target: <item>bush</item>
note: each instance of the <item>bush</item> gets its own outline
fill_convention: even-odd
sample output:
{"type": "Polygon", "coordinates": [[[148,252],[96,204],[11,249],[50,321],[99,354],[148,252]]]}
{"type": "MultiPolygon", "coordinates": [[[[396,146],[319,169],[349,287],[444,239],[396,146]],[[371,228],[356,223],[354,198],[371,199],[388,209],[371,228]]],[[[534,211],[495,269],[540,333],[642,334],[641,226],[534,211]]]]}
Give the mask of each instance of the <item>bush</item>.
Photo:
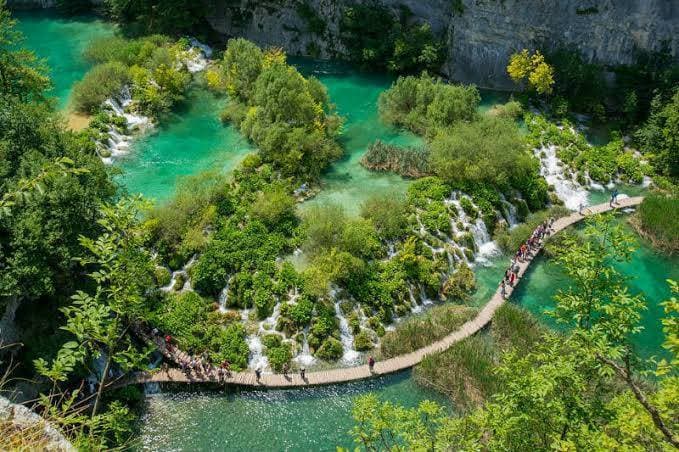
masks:
{"type": "Polygon", "coordinates": [[[83,79],[74,85],[73,94],[73,100],[75,109],[80,112],[85,113],[95,113],[102,105],[106,99],[119,95],[123,86],[129,83],[131,79],[129,70],[125,65],[115,62],[111,62],[98,65],[88,72],[83,79]]]}
{"type": "Polygon", "coordinates": [[[159,266],[155,268],[155,279],[158,286],[162,287],[166,286],[170,283],[171,279],[171,272],[167,268],[159,266]]]}
{"type": "Polygon", "coordinates": [[[367,351],[373,349],[373,344],[371,339],[369,333],[365,331],[360,331],[354,338],[353,346],[355,350],[360,351],[367,351]]]}
{"type": "Polygon", "coordinates": [[[386,194],[373,196],[364,202],[361,208],[361,216],[371,221],[375,227],[380,237],[386,240],[393,240],[401,238],[406,234],[408,225],[407,212],[407,206],[405,197],[394,194],[386,194]]]}
{"type": "Polygon", "coordinates": [[[397,324],[396,329],[388,332],[383,336],[380,348],[381,354],[385,359],[411,352],[430,344],[444,337],[457,329],[476,315],[477,310],[473,308],[454,305],[435,306],[423,314],[409,318],[397,324]]]}
{"type": "Polygon", "coordinates": [[[343,347],[340,341],[332,337],[325,340],[317,351],[315,355],[319,358],[328,361],[336,361],[343,356],[343,347]]]}
{"type": "Polygon", "coordinates": [[[386,91],[381,94],[379,100],[379,110],[381,118],[386,122],[397,126],[401,126],[421,135],[433,136],[439,127],[448,127],[460,121],[472,121],[476,119],[480,96],[478,90],[473,86],[447,84],[424,73],[419,77],[410,76],[406,77],[401,77],[386,91]]]}

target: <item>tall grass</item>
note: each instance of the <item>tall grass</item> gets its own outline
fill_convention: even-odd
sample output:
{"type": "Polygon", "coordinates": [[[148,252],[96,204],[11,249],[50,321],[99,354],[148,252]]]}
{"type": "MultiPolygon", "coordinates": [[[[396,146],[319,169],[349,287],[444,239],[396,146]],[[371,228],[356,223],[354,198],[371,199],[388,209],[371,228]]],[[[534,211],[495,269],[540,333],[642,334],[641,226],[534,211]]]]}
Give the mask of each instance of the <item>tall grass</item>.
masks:
{"type": "Polygon", "coordinates": [[[432,308],[422,315],[414,316],[398,324],[395,330],[387,333],[382,339],[380,353],[382,357],[388,358],[411,352],[428,345],[444,337],[457,329],[476,315],[477,309],[469,307],[454,305],[443,305],[432,308]]]}
{"type": "Polygon", "coordinates": [[[123,64],[116,62],[111,62],[98,65],[88,72],[82,80],[75,84],[73,94],[73,100],[75,109],[79,112],[84,113],[94,113],[106,99],[114,96],[120,93],[122,87],[130,81],[130,76],[129,69],[123,64]]]}
{"type": "Polygon", "coordinates": [[[637,219],[633,223],[641,233],[647,237],[657,246],[670,254],[675,253],[679,251],[679,197],[675,195],[667,195],[656,193],[646,197],[639,208],[637,219]]]}
{"type": "Polygon", "coordinates": [[[453,400],[456,408],[464,411],[479,405],[488,397],[497,391],[497,381],[494,375],[493,370],[497,361],[497,351],[487,335],[476,335],[455,344],[443,353],[426,357],[415,369],[414,378],[418,383],[444,393],[453,400]]]}
{"type": "Polygon", "coordinates": [[[501,389],[495,374],[495,369],[501,358],[503,352],[513,349],[520,354],[526,354],[539,341],[544,330],[530,313],[519,307],[506,303],[495,314],[489,331],[475,335],[455,344],[445,351],[425,358],[414,370],[414,377],[418,383],[441,392],[451,398],[456,407],[462,411],[467,411],[478,406],[501,389]]]}
{"type": "Polygon", "coordinates": [[[390,171],[405,177],[418,178],[431,174],[431,170],[429,162],[429,151],[425,148],[405,147],[401,147],[385,143],[380,140],[378,140],[369,146],[368,150],[362,159],[361,164],[370,170],[379,171],[390,171]]]}

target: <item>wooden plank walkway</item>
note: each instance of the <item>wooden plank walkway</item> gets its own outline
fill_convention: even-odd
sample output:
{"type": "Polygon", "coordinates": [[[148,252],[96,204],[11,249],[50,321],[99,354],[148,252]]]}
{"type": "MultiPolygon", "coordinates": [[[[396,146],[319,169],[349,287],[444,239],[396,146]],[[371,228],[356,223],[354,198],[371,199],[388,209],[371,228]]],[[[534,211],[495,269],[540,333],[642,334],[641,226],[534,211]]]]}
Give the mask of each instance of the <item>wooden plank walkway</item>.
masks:
{"type": "MultiPolygon", "coordinates": [[[[426,356],[443,351],[455,343],[475,334],[489,323],[497,310],[504,302],[499,287],[490,300],[481,310],[475,318],[462,325],[459,329],[440,340],[413,352],[375,363],[373,372],[365,365],[353,367],[311,372],[307,372],[304,381],[298,373],[285,376],[278,374],[262,374],[258,381],[254,372],[235,372],[220,382],[214,374],[206,375],[188,375],[176,368],[160,371],[138,373],[114,386],[154,382],[163,383],[213,383],[274,388],[299,387],[340,383],[370,378],[376,376],[392,373],[412,367],[421,362],[426,356]]],[[[587,216],[614,210],[607,203],[585,208],[582,216],[577,212],[557,220],[553,224],[553,235],[580,221],[587,216]]],[[[186,354],[178,350],[167,350],[162,338],[155,338],[155,342],[165,356],[176,363],[182,358],[188,358],[186,354]]],[[[620,209],[636,206],[642,202],[643,197],[621,198],[613,208],[620,209]]],[[[532,257],[519,264],[518,278],[514,288],[507,286],[506,293],[508,298],[529,267],[533,259],[532,257]]],[[[148,336],[147,340],[154,340],[148,336]]]]}

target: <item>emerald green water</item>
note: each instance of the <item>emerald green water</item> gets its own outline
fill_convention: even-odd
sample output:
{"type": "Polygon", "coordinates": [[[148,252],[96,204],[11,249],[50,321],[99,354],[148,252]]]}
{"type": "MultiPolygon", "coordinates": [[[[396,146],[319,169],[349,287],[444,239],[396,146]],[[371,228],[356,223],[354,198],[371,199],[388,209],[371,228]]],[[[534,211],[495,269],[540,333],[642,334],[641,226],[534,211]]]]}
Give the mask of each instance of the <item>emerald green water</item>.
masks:
{"type": "Polygon", "coordinates": [[[45,59],[50,69],[50,74],[53,84],[53,88],[50,95],[56,98],[58,109],[64,109],[68,104],[74,83],[81,79],[90,67],[89,63],[84,60],[82,53],[89,43],[96,39],[113,35],[116,27],[107,22],[90,17],[71,17],[65,18],[50,11],[42,10],[28,12],[17,12],[13,14],[19,21],[18,28],[25,36],[24,46],[34,51],[39,58],[45,59]]]}
{"type": "Polygon", "coordinates": [[[180,450],[201,451],[225,450],[234,451],[334,451],[336,446],[353,447],[352,438],[349,433],[354,424],[351,415],[352,399],[372,391],[382,400],[395,402],[412,408],[425,399],[434,400],[445,405],[446,401],[439,394],[419,388],[410,377],[409,371],[373,380],[297,390],[235,390],[228,392],[173,392],[159,394],[147,399],[148,408],[143,419],[139,449],[151,451],[180,450]]]}
{"type": "MultiPolygon", "coordinates": [[[[671,296],[666,280],[670,279],[679,280],[679,258],[665,255],[654,250],[648,241],[634,234],[637,249],[630,262],[615,264],[616,269],[629,279],[628,287],[632,294],[643,294],[647,308],[642,314],[641,324],[645,329],[634,338],[633,342],[639,353],[644,357],[659,356],[665,354],[661,344],[664,340],[661,321],[664,314],[661,304],[671,296]]],[[[533,313],[550,326],[557,327],[554,320],[546,314],[554,308],[553,297],[559,289],[567,288],[568,279],[553,261],[540,256],[531,267],[512,297],[513,300],[533,313]]],[[[633,232],[631,228],[624,222],[626,230],[633,232]]]]}
{"type": "Polygon", "coordinates": [[[227,171],[235,167],[251,149],[247,141],[231,126],[224,126],[219,119],[219,114],[226,102],[217,98],[203,88],[196,86],[189,91],[185,104],[168,117],[164,118],[158,128],[152,134],[139,138],[134,144],[126,157],[117,162],[123,173],[117,180],[131,193],[141,193],[146,197],[160,202],[165,201],[173,195],[178,180],[182,177],[210,169],[227,171]]]}

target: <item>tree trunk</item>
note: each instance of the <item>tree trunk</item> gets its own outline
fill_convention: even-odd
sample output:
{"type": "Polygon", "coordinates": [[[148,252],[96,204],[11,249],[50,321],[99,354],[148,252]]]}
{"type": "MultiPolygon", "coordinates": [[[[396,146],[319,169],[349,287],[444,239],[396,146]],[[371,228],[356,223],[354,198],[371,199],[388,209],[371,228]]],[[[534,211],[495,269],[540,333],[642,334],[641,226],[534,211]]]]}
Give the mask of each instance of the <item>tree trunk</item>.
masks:
{"type": "Polygon", "coordinates": [[[101,398],[106,382],[112,359],[111,355],[107,355],[106,365],[104,367],[97,394],[92,412],[92,418],[96,415],[98,410],[101,398]]]}
{"type": "Polygon", "coordinates": [[[679,448],[679,440],[674,435],[672,431],[668,428],[657,409],[650,403],[641,389],[633,380],[631,373],[612,360],[599,355],[597,358],[609,366],[622,378],[633,393],[635,397],[648,413],[651,417],[655,425],[662,433],[665,439],[676,448],[679,448]]]}

